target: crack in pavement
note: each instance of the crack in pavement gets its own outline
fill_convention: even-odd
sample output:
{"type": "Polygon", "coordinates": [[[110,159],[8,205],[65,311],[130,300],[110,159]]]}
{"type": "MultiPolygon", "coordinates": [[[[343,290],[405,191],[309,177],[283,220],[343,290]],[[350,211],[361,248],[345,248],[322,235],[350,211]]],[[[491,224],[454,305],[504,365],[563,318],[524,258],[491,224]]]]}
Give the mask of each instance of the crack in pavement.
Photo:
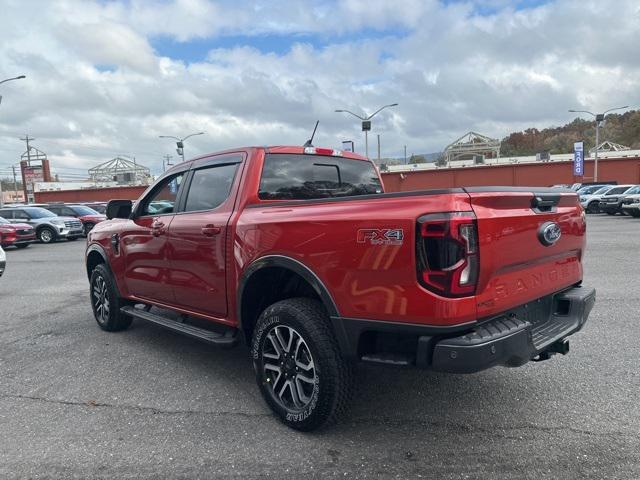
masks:
{"type": "Polygon", "coordinates": [[[113,408],[117,409],[130,410],[147,413],[167,415],[184,415],[197,414],[211,416],[234,416],[246,418],[269,417],[274,416],[270,413],[255,413],[228,411],[222,411],[218,412],[195,410],[167,410],[151,407],[124,404],[122,405],[98,402],[91,400],[85,402],[72,400],[52,399],[43,397],[15,394],[0,394],[0,398],[20,400],[28,400],[70,406],[77,406],[91,408],[113,408]]]}

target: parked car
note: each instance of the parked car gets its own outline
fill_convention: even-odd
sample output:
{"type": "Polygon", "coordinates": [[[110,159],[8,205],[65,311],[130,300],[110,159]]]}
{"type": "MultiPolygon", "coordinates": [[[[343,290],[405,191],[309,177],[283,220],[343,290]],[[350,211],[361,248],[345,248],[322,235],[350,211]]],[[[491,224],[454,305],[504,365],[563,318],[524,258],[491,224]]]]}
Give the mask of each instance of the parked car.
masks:
{"type": "Polygon", "coordinates": [[[613,185],[605,185],[600,188],[594,192],[590,194],[582,194],[579,196],[581,205],[587,213],[600,213],[600,201],[603,195],[604,195],[613,189],[618,187],[613,185]]]}
{"type": "Polygon", "coordinates": [[[593,194],[598,190],[605,186],[609,186],[608,185],[598,184],[596,185],[587,185],[582,187],[575,192],[579,195],[586,195],[593,194]]]}
{"type": "Polygon", "coordinates": [[[24,206],[0,209],[0,215],[12,223],[24,223],[28,224],[35,229],[37,238],[43,243],[50,243],[56,240],[65,238],[69,240],[75,240],[83,235],[82,223],[77,219],[70,217],[61,217],[41,207],[24,206]]]}
{"type": "Polygon", "coordinates": [[[615,215],[622,212],[622,203],[625,198],[629,195],[638,194],[640,193],[640,185],[635,185],[628,189],[624,192],[619,194],[613,194],[615,193],[608,194],[602,197],[600,201],[600,210],[605,213],[609,215],[615,215]]]}
{"type": "Polygon", "coordinates": [[[78,218],[81,222],[85,236],[93,229],[95,225],[107,219],[106,216],[87,206],[76,204],[50,204],[46,209],[60,216],[78,218]]]}
{"type": "Polygon", "coordinates": [[[638,194],[628,195],[623,199],[622,204],[622,210],[624,214],[629,215],[635,217],[640,217],[640,191],[638,194]]]}
{"type": "Polygon", "coordinates": [[[4,251],[0,245],[0,278],[3,274],[6,266],[6,255],[4,251]]]}
{"type": "Polygon", "coordinates": [[[593,186],[616,185],[619,183],[616,181],[601,181],[599,182],[590,182],[576,183],[572,184],[570,188],[575,191],[578,191],[583,188],[589,186],[593,186]]]}
{"type": "Polygon", "coordinates": [[[582,194],[579,195],[580,203],[584,210],[588,213],[599,213],[599,201],[602,195],[614,187],[609,185],[605,185],[597,189],[595,192],[582,194]]]}
{"type": "Polygon", "coordinates": [[[5,248],[7,247],[14,246],[18,248],[26,248],[37,239],[34,228],[30,225],[25,223],[12,223],[0,216],[0,245],[5,248]]]}
{"type": "Polygon", "coordinates": [[[101,202],[97,203],[82,203],[82,205],[84,205],[94,210],[100,214],[105,215],[106,211],[107,203],[104,203],[101,202]]]}
{"type": "Polygon", "coordinates": [[[254,147],[211,155],[176,165],[150,187],[133,208],[131,200],[110,201],[106,215],[113,220],[99,223],[89,235],[86,256],[92,311],[99,327],[109,332],[127,329],[135,317],[217,346],[234,346],[243,338],[250,347],[257,383],[267,404],[287,426],[310,431],[335,420],[347,406],[353,380],[353,362],[418,367],[453,373],[471,373],[499,365],[514,367],[568,352],[568,337],[582,328],[595,301],[595,290],[582,284],[582,261],[585,251],[585,216],[574,191],[544,188],[480,187],[385,194],[379,174],[371,161],[354,153],[314,147],[254,147]],[[148,208],[161,198],[167,209],[154,213],[148,208]]]}

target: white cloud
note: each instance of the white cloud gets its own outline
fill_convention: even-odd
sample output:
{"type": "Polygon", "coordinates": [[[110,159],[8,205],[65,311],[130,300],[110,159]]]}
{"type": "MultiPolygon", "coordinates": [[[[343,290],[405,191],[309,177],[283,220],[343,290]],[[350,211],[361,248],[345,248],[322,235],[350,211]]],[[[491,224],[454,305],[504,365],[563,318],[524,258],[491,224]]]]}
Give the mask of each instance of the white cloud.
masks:
{"type": "Polygon", "coordinates": [[[24,148],[18,138],[28,132],[55,162],[54,168],[86,168],[120,154],[135,155],[138,161],[158,170],[162,154],[174,152],[172,143],[157,138],[159,134],[178,135],[204,130],[208,134],[188,140],[187,155],[247,144],[300,144],[307,139],[316,119],[321,121],[316,143],[337,147],[342,139],[355,139],[357,149],[364,143],[355,118],[334,113],[334,108],[365,109],[368,114],[385,103],[398,102],[400,106],[375,117],[373,134],[381,133],[384,155],[400,155],[405,144],[411,153],[435,151],[470,129],[499,137],[520,128],[564,123],[571,119],[566,109],[581,106],[597,109],[638,102],[640,87],[640,59],[635,48],[640,42],[640,8],[635,0],[560,0],[532,9],[517,11],[505,0],[494,1],[495,14],[483,17],[475,14],[477,2],[442,4],[434,0],[421,1],[349,0],[343,2],[271,1],[240,2],[196,0],[107,2],[70,0],[31,2],[4,0],[0,22],[0,79],[23,73],[29,78],[0,86],[0,168],[16,162],[24,148]],[[197,39],[212,42],[208,56],[194,63],[159,56],[152,46],[160,38],[181,42],[197,39]],[[267,34],[288,35],[299,41],[284,53],[263,53],[257,47],[267,34]],[[219,39],[248,35],[247,45],[220,49],[219,39]],[[591,26],[601,25],[597,34],[591,26]]]}

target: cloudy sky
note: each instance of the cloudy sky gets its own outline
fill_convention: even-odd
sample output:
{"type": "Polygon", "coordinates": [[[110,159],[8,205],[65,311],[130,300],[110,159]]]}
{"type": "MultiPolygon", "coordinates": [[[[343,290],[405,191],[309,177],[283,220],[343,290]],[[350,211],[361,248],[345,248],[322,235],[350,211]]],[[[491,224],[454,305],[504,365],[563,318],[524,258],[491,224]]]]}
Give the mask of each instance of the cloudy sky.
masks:
{"type": "Polygon", "coordinates": [[[497,138],[526,127],[560,125],[572,119],[569,108],[600,110],[616,105],[640,105],[640,6],[639,0],[491,0],[487,1],[427,0],[346,0],[342,1],[284,0],[120,0],[0,0],[0,80],[24,73],[28,79],[0,84],[0,175],[26,150],[19,138],[26,133],[36,138],[34,145],[48,154],[55,171],[69,178],[83,178],[88,168],[119,155],[128,155],[159,173],[163,154],[175,154],[174,145],[158,135],[182,136],[202,130],[207,134],[188,140],[186,156],[244,145],[303,144],[317,119],[321,121],[315,144],[339,148],[341,140],[354,139],[357,150],[363,150],[364,139],[356,119],[333,111],[340,108],[370,114],[383,104],[400,103],[375,117],[370,139],[380,133],[383,156],[401,156],[405,144],[410,154],[438,151],[455,138],[472,129],[497,138]]]}

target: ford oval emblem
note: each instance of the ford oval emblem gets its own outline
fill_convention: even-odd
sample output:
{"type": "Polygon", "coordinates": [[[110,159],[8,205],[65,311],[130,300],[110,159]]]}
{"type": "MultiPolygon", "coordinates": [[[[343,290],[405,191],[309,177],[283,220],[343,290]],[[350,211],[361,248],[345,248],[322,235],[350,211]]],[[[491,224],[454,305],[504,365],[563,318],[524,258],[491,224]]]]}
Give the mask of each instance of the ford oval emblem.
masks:
{"type": "Polygon", "coordinates": [[[550,246],[556,243],[560,238],[562,233],[560,227],[557,223],[553,222],[544,222],[540,227],[538,233],[538,237],[541,243],[546,246],[550,246]]]}

